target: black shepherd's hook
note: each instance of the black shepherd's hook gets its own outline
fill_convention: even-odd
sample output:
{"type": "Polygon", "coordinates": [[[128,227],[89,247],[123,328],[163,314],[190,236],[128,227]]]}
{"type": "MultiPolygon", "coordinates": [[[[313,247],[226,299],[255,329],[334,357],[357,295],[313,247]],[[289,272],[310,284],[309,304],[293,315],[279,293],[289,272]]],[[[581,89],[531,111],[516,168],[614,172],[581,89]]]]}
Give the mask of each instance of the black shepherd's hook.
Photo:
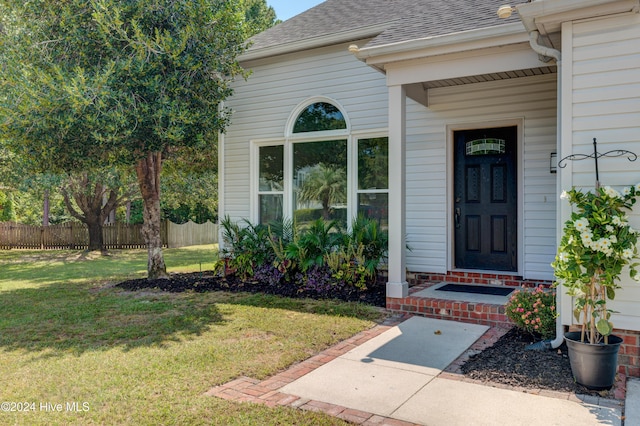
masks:
{"type": "Polygon", "coordinates": [[[634,153],[627,150],[615,150],[609,151],[605,153],[599,153],[597,150],[597,141],[594,137],[593,141],[594,153],[589,155],[585,154],[573,154],[565,157],[561,159],[558,163],[558,167],[562,168],[566,168],[566,161],[571,160],[569,161],[585,160],[583,159],[593,158],[595,162],[596,182],[596,187],[600,186],[599,180],[599,176],[598,159],[601,157],[617,157],[626,155],[628,156],[628,160],[632,162],[637,160],[638,156],[634,153]]]}

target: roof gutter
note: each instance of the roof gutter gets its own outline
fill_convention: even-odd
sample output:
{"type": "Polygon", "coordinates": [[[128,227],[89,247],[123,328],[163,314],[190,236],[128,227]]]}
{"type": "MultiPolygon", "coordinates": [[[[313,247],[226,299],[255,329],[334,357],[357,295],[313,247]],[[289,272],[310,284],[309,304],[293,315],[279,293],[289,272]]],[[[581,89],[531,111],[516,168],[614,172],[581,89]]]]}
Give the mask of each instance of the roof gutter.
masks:
{"type": "Polygon", "coordinates": [[[547,30],[546,26],[550,24],[559,30],[560,23],[571,20],[587,19],[599,16],[603,16],[627,12],[633,12],[637,13],[640,9],[640,0],[538,0],[514,6],[528,32],[538,30],[544,35],[547,30]]]}
{"type": "Polygon", "coordinates": [[[377,36],[387,28],[389,24],[380,24],[359,28],[354,30],[334,33],[274,46],[263,48],[251,49],[239,56],[239,61],[243,62],[266,58],[331,45],[370,38],[377,36]]]}
{"type": "Polygon", "coordinates": [[[524,35],[523,27],[521,22],[513,23],[484,28],[416,39],[376,46],[358,48],[355,46],[350,47],[350,51],[355,54],[358,59],[369,62],[371,58],[410,52],[420,50],[473,42],[499,37],[506,37],[524,35]]]}

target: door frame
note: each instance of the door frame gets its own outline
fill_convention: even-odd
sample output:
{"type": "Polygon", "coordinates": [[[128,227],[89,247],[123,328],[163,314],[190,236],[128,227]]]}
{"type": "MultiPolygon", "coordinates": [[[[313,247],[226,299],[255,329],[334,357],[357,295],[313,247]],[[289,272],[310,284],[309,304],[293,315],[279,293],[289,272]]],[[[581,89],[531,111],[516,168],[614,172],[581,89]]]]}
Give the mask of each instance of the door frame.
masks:
{"type": "Polygon", "coordinates": [[[446,210],[447,236],[447,271],[467,271],[487,273],[494,273],[502,275],[513,275],[522,276],[524,268],[524,174],[524,148],[524,118],[507,119],[490,121],[472,122],[451,123],[446,126],[446,155],[447,181],[446,210]],[[455,267],[455,229],[453,216],[454,212],[454,153],[455,149],[454,132],[459,131],[492,128],[497,127],[517,127],[516,171],[517,181],[516,186],[518,191],[517,204],[517,271],[498,271],[479,269],[463,269],[455,267]]]}

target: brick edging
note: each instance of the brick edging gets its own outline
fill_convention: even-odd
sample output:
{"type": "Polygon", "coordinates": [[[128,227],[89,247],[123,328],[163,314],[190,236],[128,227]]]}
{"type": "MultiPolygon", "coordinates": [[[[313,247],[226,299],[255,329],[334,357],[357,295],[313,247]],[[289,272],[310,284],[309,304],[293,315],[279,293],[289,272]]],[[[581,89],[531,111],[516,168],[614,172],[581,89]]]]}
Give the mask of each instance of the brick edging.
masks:
{"type": "Polygon", "coordinates": [[[359,333],[293,366],[262,381],[248,377],[240,377],[230,382],[214,387],[204,394],[207,395],[238,402],[249,402],[263,404],[270,407],[285,406],[312,411],[319,411],[356,424],[367,425],[391,424],[399,426],[420,426],[416,424],[324,402],[311,400],[288,394],[278,391],[284,386],[298,379],[321,366],[359,346],[411,317],[407,315],[394,315],[380,324],[359,333]]]}
{"type": "MultiPolygon", "coordinates": [[[[406,315],[393,315],[380,324],[359,333],[339,343],[264,380],[260,380],[243,376],[224,384],[212,388],[204,394],[237,402],[249,402],[267,405],[268,407],[284,406],[312,411],[318,411],[357,424],[369,426],[384,424],[402,426],[419,426],[419,425],[342,406],[308,399],[280,392],[280,389],[321,366],[359,346],[411,317],[406,315]]],[[[473,355],[478,353],[497,342],[511,327],[491,327],[472,345],[440,374],[442,378],[514,390],[512,386],[505,386],[498,384],[489,384],[465,377],[461,371],[461,366],[473,355]]],[[[579,397],[572,393],[520,388],[519,391],[542,396],[571,400],[577,402],[586,401],[594,404],[605,405],[618,404],[618,402],[595,397],[583,396],[579,397]]],[[[616,400],[624,400],[626,375],[618,374],[614,390],[616,400]]]]}

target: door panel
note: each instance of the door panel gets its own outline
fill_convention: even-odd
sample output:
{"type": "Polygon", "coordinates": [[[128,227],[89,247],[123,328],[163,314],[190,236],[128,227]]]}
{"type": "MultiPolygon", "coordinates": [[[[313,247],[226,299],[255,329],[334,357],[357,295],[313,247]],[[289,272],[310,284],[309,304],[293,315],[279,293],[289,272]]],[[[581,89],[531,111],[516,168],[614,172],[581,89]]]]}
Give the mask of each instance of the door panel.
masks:
{"type": "Polygon", "coordinates": [[[517,271],[517,127],[512,127],[459,131],[454,133],[455,148],[454,165],[454,212],[455,234],[455,264],[456,268],[509,271],[517,271]]]}
{"type": "Polygon", "coordinates": [[[508,236],[507,225],[506,227],[508,221],[506,216],[502,215],[498,216],[491,216],[491,223],[492,224],[491,231],[491,253],[507,253],[507,234],[508,236]]]}

